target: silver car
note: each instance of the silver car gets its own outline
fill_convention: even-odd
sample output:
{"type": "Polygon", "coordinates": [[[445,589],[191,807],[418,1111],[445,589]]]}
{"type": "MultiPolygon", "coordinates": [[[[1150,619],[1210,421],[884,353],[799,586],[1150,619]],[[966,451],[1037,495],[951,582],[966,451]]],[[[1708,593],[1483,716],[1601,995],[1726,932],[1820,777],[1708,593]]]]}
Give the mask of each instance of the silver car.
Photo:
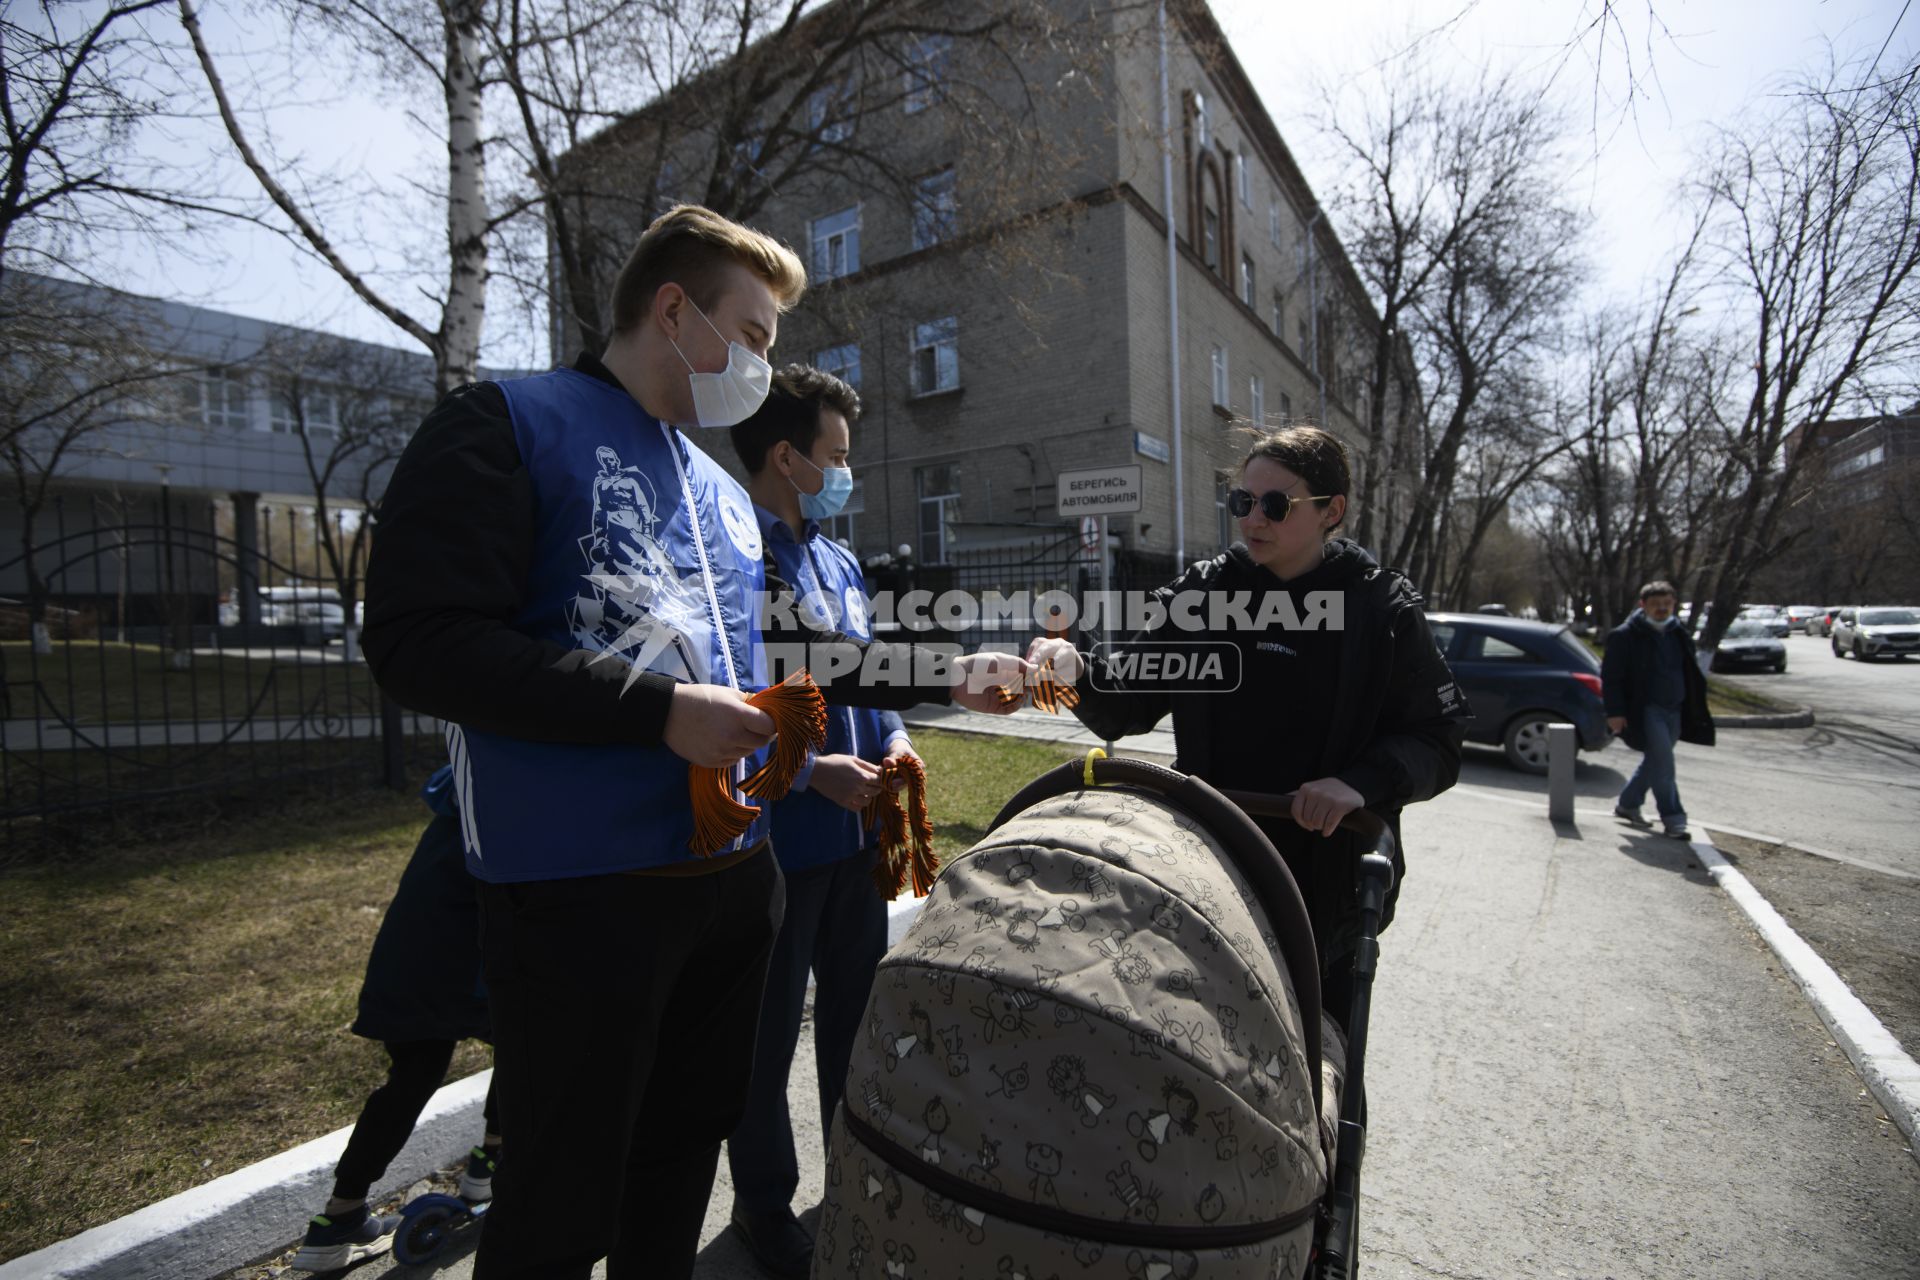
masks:
{"type": "Polygon", "coordinates": [[[1857,661],[1890,657],[1903,659],[1909,654],[1920,653],[1920,610],[1898,607],[1848,607],[1841,610],[1832,623],[1830,637],[1833,655],[1839,657],[1850,653],[1857,661]]]}

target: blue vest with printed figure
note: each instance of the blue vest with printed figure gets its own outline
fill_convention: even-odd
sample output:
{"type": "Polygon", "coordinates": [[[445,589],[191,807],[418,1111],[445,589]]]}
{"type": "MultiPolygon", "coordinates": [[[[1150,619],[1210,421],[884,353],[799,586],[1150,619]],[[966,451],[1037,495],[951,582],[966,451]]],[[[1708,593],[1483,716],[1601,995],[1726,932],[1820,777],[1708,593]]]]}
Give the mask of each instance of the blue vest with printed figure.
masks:
{"type": "MultiPolygon", "coordinates": [[[[558,646],[593,650],[609,661],[689,682],[728,685],[748,693],[766,686],[755,603],[765,584],[760,531],[746,491],[685,436],[652,417],[624,390],[585,373],[566,369],[498,384],[508,403],[518,448],[533,489],[534,542],[524,606],[509,624],[529,636],[558,646]]],[[[470,871],[490,882],[560,879],[654,867],[689,859],[692,829],[687,762],[666,747],[539,742],[449,725],[448,736],[470,871]]],[[[749,847],[768,836],[765,807],[750,831],[720,853],[749,847]]],[[[737,784],[765,757],[762,751],[732,770],[737,784]]]]}
{"type": "MultiPolygon", "coordinates": [[[[808,520],[798,538],[777,515],[755,506],[760,530],[781,576],[794,592],[796,609],[812,623],[843,632],[862,641],[872,640],[871,625],[866,609],[864,577],[854,554],[819,533],[818,523],[808,520]]],[[[791,792],[774,806],[772,824],[773,848],[784,870],[795,871],[839,861],[874,845],[876,837],[863,829],[859,816],[812,790],[791,792]]],[[[828,740],[821,755],[848,754],[876,763],[884,758],[887,737],[902,725],[896,712],[829,706],[828,740]]]]}

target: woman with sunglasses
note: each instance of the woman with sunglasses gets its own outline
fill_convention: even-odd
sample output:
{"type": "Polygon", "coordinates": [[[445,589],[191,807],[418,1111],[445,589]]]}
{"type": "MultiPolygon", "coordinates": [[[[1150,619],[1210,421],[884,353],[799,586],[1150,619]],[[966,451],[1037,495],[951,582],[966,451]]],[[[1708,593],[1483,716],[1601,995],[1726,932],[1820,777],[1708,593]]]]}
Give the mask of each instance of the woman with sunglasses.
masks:
{"type": "Polygon", "coordinates": [[[1112,649],[1081,655],[1065,640],[1037,639],[1028,657],[1076,680],[1078,719],[1108,740],[1148,731],[1172,713],[1180,769],[1224,789],[1296,794],[1292,822],[1257,820],[1288,863],[1307,901],[1321,958],[1324,1007],[1345,1022],[1351,998],[1353,945],[1358,929],[1357,844],[1335,829],[1346,814],[1363,806],[1384,816],[1394,828],[1396,877],[1381,928],[1390,920],[1405,866],[1399,851],[1399,809],[1449,788],[1457,777],[1466,704],[1430,636],[1418,591],[1353,541],[1336,535],[1347,511],[1350,469],[1339,439],[1316,427],[1296,426],[1255,435],[1227,504],[1244,540],[1153,593],[1160,622],[1112,649]],[[1219,678],[1148,679],[1151,671],[1192,670],[1193,663],[1139,661],[1146,652],[1222,655],[1219,678]]]}

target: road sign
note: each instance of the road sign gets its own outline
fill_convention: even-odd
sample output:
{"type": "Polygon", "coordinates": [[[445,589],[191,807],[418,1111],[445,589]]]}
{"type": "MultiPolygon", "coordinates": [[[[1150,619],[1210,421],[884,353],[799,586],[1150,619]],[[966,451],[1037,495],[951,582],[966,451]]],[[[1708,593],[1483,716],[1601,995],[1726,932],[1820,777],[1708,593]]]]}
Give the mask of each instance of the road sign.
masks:
{"type": "Polygon", "coordinates": [[[1134,513],[1142,509],[1142,468],[1138,463],[1105,468],[1060,473],[1057,480],[1057,514],[1064,517],[1134,513]]]}
{"type": "Polygon", "coordinates": [[[1082,518],[1080,525],[1081,545],[1084,551],[1091,553],[1098,549],[1101,531],[1099,517],[1090,515],[1082,518]]]}

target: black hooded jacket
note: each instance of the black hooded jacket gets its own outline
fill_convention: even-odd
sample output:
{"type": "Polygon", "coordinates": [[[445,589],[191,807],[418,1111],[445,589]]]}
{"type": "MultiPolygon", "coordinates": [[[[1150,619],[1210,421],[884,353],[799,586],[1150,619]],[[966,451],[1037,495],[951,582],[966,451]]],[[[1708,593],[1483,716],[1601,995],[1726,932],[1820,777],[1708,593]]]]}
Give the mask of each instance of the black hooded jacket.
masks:
{"type": "Polygon", "coordinates": [[[1655,624],[1638,608],[1624,622],[1609,633],[1601,662],[1606,715],[1625,718],[1627,723],[1620,736],[1630,749],[1645,750],[1644,726],[1658,645],[1666,644],[1676,651],[1684,685],[1684,698],[1681,708],[1681,741],[1699,745],[1714,746],[1716,731],[1708,706],[1706,680],[1699,667],[1690,635],[1680,626],[1655,624]]]}
{"type": "MultiPolygon", "coordinates": [[[[1089,662],[1077,685],[1080,721],[1105,738],[1148,732],[1169,712],[1173,713],[1178,768],[1224,788],[1281,793],[1318,778],[1335,777],[1358,791],[1367,807],[1387,819],[1396,837],[1396,894],[1406,866],[1398,848],[1400,808],[1437,795],[1457,781],[1466,703],[1430,635],[1419,594],[1401,574],[1383,568],[1358,544],[1340,537],[1327,542],[1323,564],[1288,583],[1253,561],[1241,545],[1195,566],[1153,595],[1169,612],[1160,625],[1129,635],[1126,646],[1231,645],[1238,656],[1238,684],[1176,691],[1129,675],[1117,654],[1089,662]],[[1228,625],[1184,631],[1173,605],[1187,591],[1230,606],[1238,599],[1254,623],[1271,593],[1286,593],[1302,626],[1247,627],[1234,616],[1202,619],[1228,625]],[[1343,608],[1320,615],[1313,607],[1317,592],[1337,592],[1343,608]]],[[[1307,895],[1323,957],[1343,954],[1358,918],[1352,864],[1326,858],[1327,843],[1287,823],[1261,821],[1307,895]]]]}

